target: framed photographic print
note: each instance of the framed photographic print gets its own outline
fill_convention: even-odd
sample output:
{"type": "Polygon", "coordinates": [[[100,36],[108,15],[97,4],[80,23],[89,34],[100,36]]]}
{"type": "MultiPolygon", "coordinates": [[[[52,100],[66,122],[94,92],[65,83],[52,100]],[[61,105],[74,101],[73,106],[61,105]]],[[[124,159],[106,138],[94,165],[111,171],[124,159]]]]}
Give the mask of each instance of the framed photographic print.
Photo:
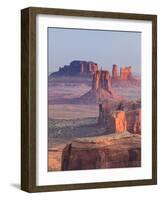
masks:
{"type": "Polygon", "coordinates": [[[157,184],[157,57],[157,16],[153,15],[74,10],[46,8],[35,8],[31,7],[21,10],[21,108],[22,112],[21,123],[21,189],[30,192],[84,189],[130,186],[157,184]]]}

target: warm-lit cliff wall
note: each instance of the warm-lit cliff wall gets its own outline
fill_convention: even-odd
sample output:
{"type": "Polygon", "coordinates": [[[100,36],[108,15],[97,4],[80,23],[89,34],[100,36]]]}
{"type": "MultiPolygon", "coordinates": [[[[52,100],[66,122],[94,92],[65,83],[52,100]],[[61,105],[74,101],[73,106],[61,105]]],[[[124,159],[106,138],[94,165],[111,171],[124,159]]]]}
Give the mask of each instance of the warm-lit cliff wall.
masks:
{"type": "Polygon", "coordinates": [[[76,60],[77,61],[73,61],[69,64],[71,65],[65,65],[64,67],[60,67],[58,72],[55,72],[59,75],[91,75],[95,73],[98,69],[98,67],[97,63],[84,61],[80,61],[76,60]]]}
{"type": "Polygon", "coordinates": [[[115,63],[113,66],[112,73],[112,79],[115,80],[131,80],[133,77],[132,71],[132,67],[131,66],[125,67],[121,67],[120,70],[120,75],[118,75],[118,67],[115,63]]]}
{"type": "Polygon", "coordinates": [[[110,133],[116,132],[117,133],[123,133],[127,131],[128,131],[131,133],[135,133],[140,134],[141,132],[141,105],[139,101],[139,103],[125,102],[120,103],[107,101],[99,105],[99,115],[98,122],[99,124],[103,124],[107,127],[107,131],[110,133]]]}
{"type": "Polygon", "coordinates": [[[111,92],[111,77],[109,72],[105,70],[101,71],[96,71],[93,76],[92,87],[92,89],[96,90],[101,89],[103,89],[108,92],[111,92]]]}

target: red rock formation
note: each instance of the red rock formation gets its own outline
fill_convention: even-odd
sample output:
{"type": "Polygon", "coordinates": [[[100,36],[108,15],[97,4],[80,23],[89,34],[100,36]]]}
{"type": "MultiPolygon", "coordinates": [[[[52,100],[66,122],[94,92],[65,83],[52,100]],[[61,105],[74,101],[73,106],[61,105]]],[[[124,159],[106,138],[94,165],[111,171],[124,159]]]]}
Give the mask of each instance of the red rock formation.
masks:
{"type": "Polygon", "coordinates": [[[81,75],[86,76],[90,76],[94,74],[98,69],[98,67],[97,63],[96,63],[89,61],[90,62],[86,61],[75,60],[71,62],[70,65],[64,65],[64,67],[59,67],[59,71],[55,72],[53,72],[50,76],[56,75],[69,76],[79,76],[81,75]]]}
{"type": "Polygon", "coordinates": [[[120,80],[128,80],[132,78],[132,67],[130,66],[128,67],[124,67],[120,68],[120,80]]]}
{"type": "Polygon", "coordinates": [[[98,71],[98,65],[95,63],[93,63],[92,66],[92,72],[96,73],[94,72],[98,71]]]}
{"type": "Polygon", "coordinates": [[[111,79],[110,75],[108,71],[96,71],[96,73],[94,73],[93,78],[92,85],[92,89],[98,90],[99,89],[103,89],[108,92],[111,92],[111,79]]]}
{"type": "Polygon", "coordinates": [[[124,111],[117,111],[113,114],[115,121],[115,132],[118,133],[123,133],[127,131],[127,126],[126,115],[124,111]]]}
{"type": "Polygon", "coordinates": [[[131,133],[136,133],[141,134],[141,103],[137,101],[136,102],[132,101],[120,101],[112,100],[108,100],[101,104],[99,106],[99,114],[98,123],[100,124],[104,124],[107,128],[108,133],[114,133],[112,132],[121,133],[125,133],[123,132],[128,131],[131,133]]]}
{"type": "Polygon", "coordinates": [[[113,110],[115,110],[116,105],[116,101],[115,100],[111,100],[110,99],[106,100],[103,104],[99,104],[99,111],[98,124],[101,124],[105,126],[108,133],[114,133],[116,129],[115,123],[115,119],[112,114],[113,110]]]}
{"type": "Polygon", "coordinates": [[[87,75],[88,74],[89,75],[93,75],[98,69],[98,65],[96,63],[90,62],[82,62],[81,65],[81,73],[84,73],[82,74],[87,75]]]}
{"type": "Polygon", "coordinates": [[[82,62],[81,67],[81,72],[83,75],[84,71],[84,66],[82,62]]]}
{"type": "MultiPolygon", "coordinates": [[[[99,72],[98,65],[99,64],[89,61],[85,61],[75,60],[70,63],[70,65],[64,65],[64,67],[59,67],[59,71],[57,72],[53,72],[50,76],[54,75],[73,76],[77,75],[90,76],[91,78],[91,75],[96,74],[96,77],[98,74],[96,73],[101,73],[100,76],[103,76],[103,74],[108,76],[110,76],[109,72],[104,70],[99,72]],[[106,75],[105,74],[106,72],[106,75]]],[[[112,80],[132,80],[134,81],[135,79],[132,74],[132,68],[131,66],[125,67],[121,67],[120,70],[120,75],[118,75],[118,66],[115,64],[113,64],[112,73],[112,80]]],[[[111,77],[110,78],[111,80],[111,77]]]]}
{"type": "Polygon", "coordinates": [[[141,139],[140,135],[136,134],[131,134],[125,133],[127,134],[111,134],[107,136],[92,137],[88,138],[77,139],[75,140],[64,148],[62,156],[62,170],[76,170],[93,169],[110,168],[137,167],[141,166],[141,139]]]}
{"type": "Polygon", "coordinates": [[[48,152],[48,171],[60,171],[61,169],[61,158],[63,149],[61,148],[59,149],[49,149],[48,152]]]}
{"type": "Polygon", "coordinates": [[[127,126],[127,130],[132,133],[136,133],[141,134],[141,110],[139,109],[135,110],[133,110],[126,112],[127,126]]]}
{"type": "Polygon", "coordinates": [[[88,72],[91,73],[92,71],[92,64],[90,62],[88,65],[88,72]]]}
{"type": "Polygon", "coordinates": [[[118,79],[118,75],[117,66],[116,64],[113,65],[112,73],[112,77],[115,81],[116,80],[118,79]]]}
{"type": "Polygon", "coordinates": [[[99,86],[100,75],[100,71],[96,71],[96,73],[94,73],[92,83],[92,89],[97,90],[98,90],[99,86]]]}

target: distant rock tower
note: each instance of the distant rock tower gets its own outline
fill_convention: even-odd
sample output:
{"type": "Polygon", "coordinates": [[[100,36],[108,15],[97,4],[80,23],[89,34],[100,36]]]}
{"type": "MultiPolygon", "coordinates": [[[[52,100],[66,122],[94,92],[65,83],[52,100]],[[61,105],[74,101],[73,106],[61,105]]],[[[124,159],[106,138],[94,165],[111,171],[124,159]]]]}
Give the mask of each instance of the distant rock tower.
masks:
{"type": "Polygon", "coordinates": [[[113,65],[112,74],[112,78],[115,80],[119,79],[118,78],[118,73],[117,69],[118,71],[117,66],[116,64],[113,65]]]}
{"type": "Polygon", "coordinates": [[[130,80],[132,77],[132,67],[130,66],[128,67],[121,67],[120,70],[120,80],[130,80]]]}

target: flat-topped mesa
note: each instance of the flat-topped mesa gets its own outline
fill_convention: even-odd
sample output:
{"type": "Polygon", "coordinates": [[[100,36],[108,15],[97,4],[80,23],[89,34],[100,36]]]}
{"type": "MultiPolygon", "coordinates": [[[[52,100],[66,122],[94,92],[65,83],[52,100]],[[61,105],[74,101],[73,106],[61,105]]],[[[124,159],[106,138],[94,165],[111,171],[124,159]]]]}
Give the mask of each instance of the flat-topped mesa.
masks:
{"type": "MultiPolygon", "coordinates": [[[[61,76],[77,76],[92,77],[92,75],[95,75],[95,78],[97,78],[100,76],[101,76],[100,80],[101,79],[103,81],[102,84],[106,83],[105,85],[107,84],[105,80],[109,80],[109,76],[111,80],[130,80],[134,79],[133,75],[132,74],[132,68],[131,66],[125,67],[121,67],[120,70],[120,74],[119,72],[118,65],[114,64],[113,65],[112,71],[112,75],[110,76],[109,72],[105,70],[102,71],[98,69],[98,64],[91,61],[87,61],[75,60],[68,65],[64,65],[63,67],[59,67],[59,69],[57,72],[53,72],[50,76],[56,75],[61,76]],[[102,77],[103,77],[107,77],[105,78],[102,79],[102,77]]],[[[110,84],[107,85],[110,87],[110,84]]],[[[108,88],[104,88],[105,90],[108,88]]],[[[96,88],[98,85],[97,83],[96,88]]],[[[104,87],[103,85],[102,87],[104,87]]],[[[98,89],[97,87],[96,89],[98,89]]]]}
{"type": "Polygon", "coordinates": [[[108,92],[111,92],[111,77],[109,72],[105,70],[101,71],[96,71],[93,76],[92,87],[92,89],[96,90],[101,89],[103,89],[108,92]]]}
{"type": "Polygon", "coordinates": [[[55,74],[60,75],[67,75],[71,76],[78,75],[78,76],[80,75],[89,76],[94,74],[98,69],[98,64],[90,61],[85,61],[75,60],[70,63],[70,65],[65,65],[64,67],[60,67],[58,72],[55,72],[55,74]]]}
{"type": "Polygon", "coordinates": [[[128,67],[121,67],[120,70],[120,80],[130,80],[132,77],[132,67],[130,66],[128,67]]]}

